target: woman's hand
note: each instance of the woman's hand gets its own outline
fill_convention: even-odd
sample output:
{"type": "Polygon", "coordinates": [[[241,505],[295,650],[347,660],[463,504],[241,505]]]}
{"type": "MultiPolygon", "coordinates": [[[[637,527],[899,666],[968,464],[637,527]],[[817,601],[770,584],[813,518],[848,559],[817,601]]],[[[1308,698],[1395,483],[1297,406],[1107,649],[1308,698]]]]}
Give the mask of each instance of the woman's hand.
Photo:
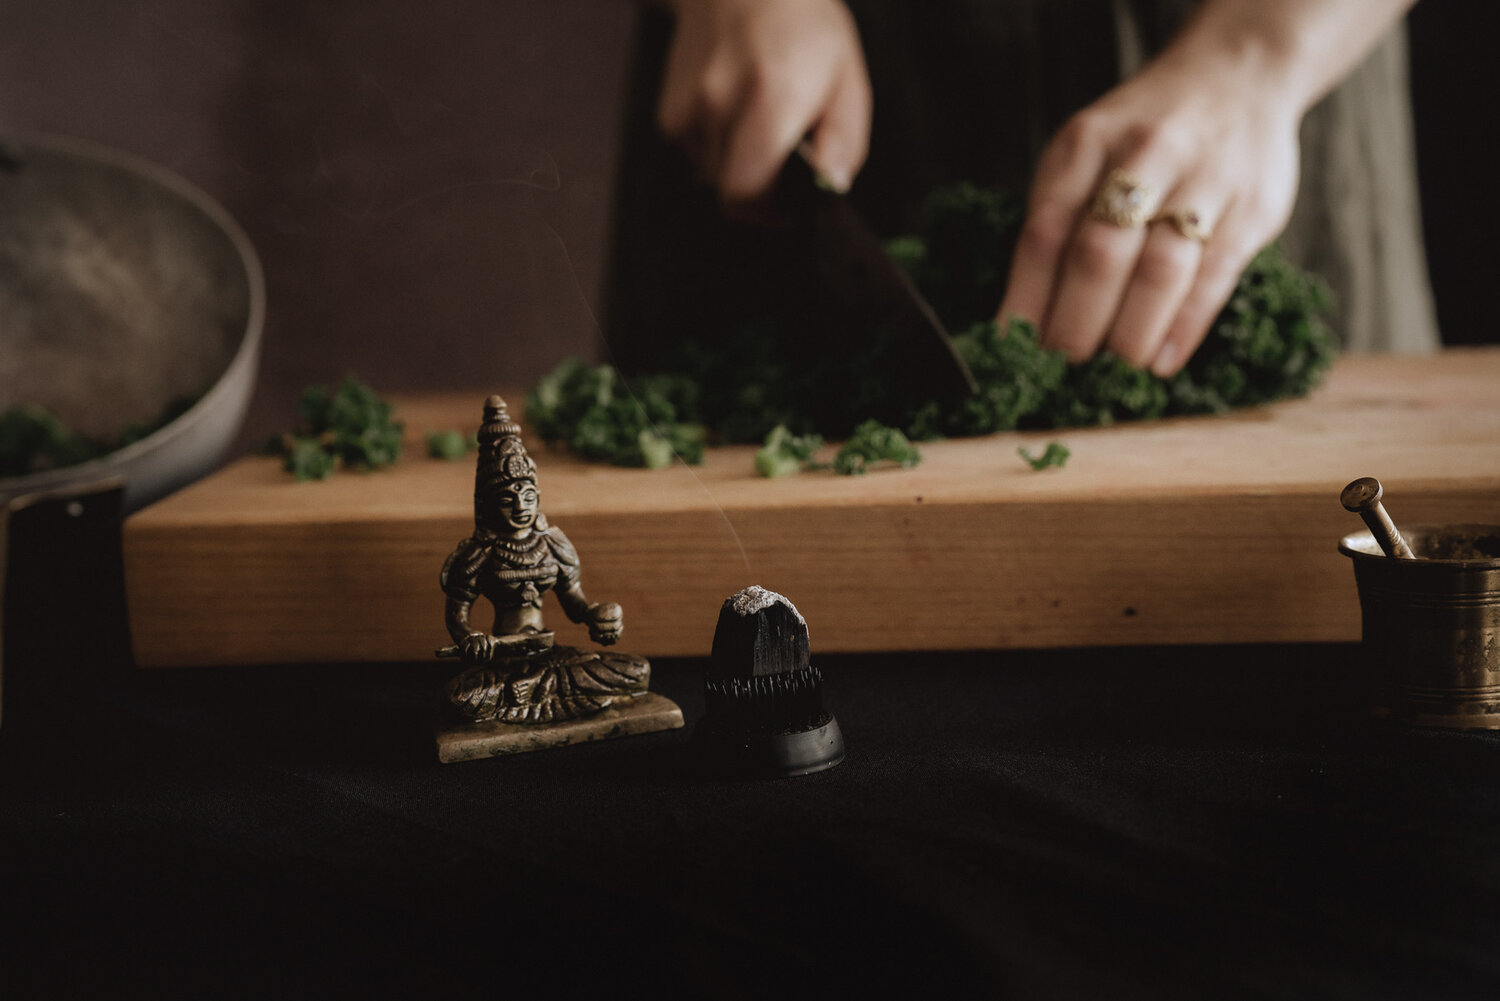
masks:
{"type": "Polygon", "coordinates": [[[1204,0],[1171,45],[1151,64],[1073,118],[1043,152],[999,317],[1023,316],[1039,324],[1043,343],[1081,362],[1103,347],[1163,377],[1177,372],[1201,342],[1252,256],[1281,232],[1290,215],[1298,181],[1298,131],[1304,111],[1353,68],[1413,0],[1204,0]],[[1113,193],[1116,211],[1095,201],[1113,193]]]}
{"type": "Polygon", "coordinates": [[[859,37],[851,14],[841,0],[671,0],[677,21],[658,110],[659,123],[665,134],[683,146],[731,211],[747,210],[767,194],[791,152],[806,138],[811,163],[838,188],[848,188],[867,155],[871,112],[871,91],[859,37]]]}
{"type": "Polygon", "coordinates": [[[1288,220],[1297,187],[1299,105],[1275,92],[1252,86],[1254,76],[1227,66],[1163,59],[1074,116],[1051,142],[1040,160],[1000,317],[1020,316],[1038,322],[1044,346],[1060,350],[1077,363],[1104,348],[1163,377],[1177,372],[1200,344],[1251,257],[1282,230],[1288,220]],[[1109,206],[1094,207],[1099,192],[1114,193],[1118,215],[1107,221],[1109,206]]]}

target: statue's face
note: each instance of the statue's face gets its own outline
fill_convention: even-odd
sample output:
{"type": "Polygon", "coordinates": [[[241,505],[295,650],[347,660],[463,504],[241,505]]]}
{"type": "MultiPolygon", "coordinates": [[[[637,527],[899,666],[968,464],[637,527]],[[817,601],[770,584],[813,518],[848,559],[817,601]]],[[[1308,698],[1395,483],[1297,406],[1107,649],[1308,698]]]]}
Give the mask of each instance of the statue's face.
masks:
{"type": "Polygon", "coordinates": [[[508,529],[514,532],[523,532],[530,529],[536,521],[539,508],[539,494],[535,483],[529,480],[518,480],[506,483],[499,490],[494,500],[491,514],[498,523],[495,527],[508,529]]]}

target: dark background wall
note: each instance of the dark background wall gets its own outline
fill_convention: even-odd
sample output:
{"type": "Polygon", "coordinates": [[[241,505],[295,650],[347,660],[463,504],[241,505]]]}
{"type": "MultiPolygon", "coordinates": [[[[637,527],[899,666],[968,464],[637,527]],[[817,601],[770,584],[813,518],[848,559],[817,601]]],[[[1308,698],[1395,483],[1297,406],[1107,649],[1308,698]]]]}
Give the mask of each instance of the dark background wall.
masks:
{"type": "Polygon", "coordinates": [[[59,133],[92,140],[153,160],[185,176],[224,204],[249,233],[267,272],[268,306],[262,373],[246,439],[287,425],[300,387],[355,372],[382,390],[525,385],[567,354],[593,354],[613,164],[634,14],[630,0],[444,0],[423,4],[385,0],[18,0],[0,5],[0,133],[59,133]]]}
{"type": "MultiPolygon", "coordinates": [[[[429,4],[376,0],[13,0],[0,6],[0,132],[58,133],[90,139],[146,157],[182,174],[225,204],[248,231],[267,268],[269,305],[262,376],[246,438],[285,425],[300,387],[355,371],[383,390],[523,385],[567,354],[595,354],[601,333],[595,321],[605,266],[611,186],[635,14],[630,0],[440,0],[429,4]]],[[[1475,147],[1475,107],[1487,114],[1493,91],[1479,34],[1459,19],[1466,5],[1428,0],[1412,16],[1413,75],[1433,277],[1446,339],[1454,342],[1496,339],[1479,296],[1493,285],[1497,252],[1474,235],[1493,234],[1497,216],[1475,147]]]]}

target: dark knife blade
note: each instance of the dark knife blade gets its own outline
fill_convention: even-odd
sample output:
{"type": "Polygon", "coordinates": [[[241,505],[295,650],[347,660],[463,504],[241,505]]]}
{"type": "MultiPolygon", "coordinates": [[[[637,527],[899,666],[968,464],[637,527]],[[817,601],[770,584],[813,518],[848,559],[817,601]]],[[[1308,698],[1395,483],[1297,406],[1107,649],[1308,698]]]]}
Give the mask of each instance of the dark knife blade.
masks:
{"type": "Polygon", "coordinates": [[[859,214],[855,206],[812,167],[801,147],[789,159],[780,182],[786,208],[810,229],[819,269],[826,283],[862,326],[885,325],[894,333],[894,363],[901,372],[902,395],[920,403],[926,399],[953,400],[977,393],[978,385],[941,320],[907,275],[886,252],[884,243],[859,214]]]}

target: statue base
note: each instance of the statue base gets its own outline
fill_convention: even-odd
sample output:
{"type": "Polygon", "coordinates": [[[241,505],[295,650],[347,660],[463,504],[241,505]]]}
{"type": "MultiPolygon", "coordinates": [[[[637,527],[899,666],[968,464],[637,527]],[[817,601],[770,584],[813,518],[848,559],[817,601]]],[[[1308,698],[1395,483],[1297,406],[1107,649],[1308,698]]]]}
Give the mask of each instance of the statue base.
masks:
{"type": "Polygon", "coordinates": [[[445,721],[434,731],[439,762],[448,763],[511,755],[587,742],[681,728],[684,724],[680,708],[671,700],[659,694],[648,692],[632,698],[622,699],[597,713],[573,719],[544,724],[524,724],[489,721],[470,723],[445,721]]]}

